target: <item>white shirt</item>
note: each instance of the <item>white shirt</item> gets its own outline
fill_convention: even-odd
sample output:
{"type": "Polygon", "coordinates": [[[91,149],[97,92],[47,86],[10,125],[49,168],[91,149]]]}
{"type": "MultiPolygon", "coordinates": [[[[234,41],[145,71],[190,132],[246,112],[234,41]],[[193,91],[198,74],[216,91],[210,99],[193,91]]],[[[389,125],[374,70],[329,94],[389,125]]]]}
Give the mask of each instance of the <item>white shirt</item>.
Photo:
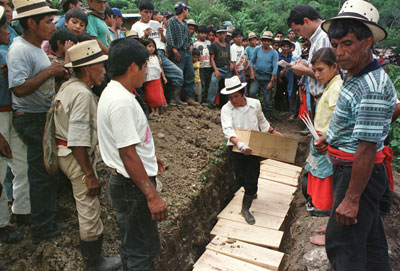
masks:
{"type": "MultiPolygon", "coordinates": [[[[331,48],[331,45],[327,34],[322,30],[320,26],[319,26],[312,36],[309,38],[311,44],[309,52],[309,66],[311,69],[311,61],[313,56],[319,49],[328,47],[331,48]]],[[[322,93],[324,89],[324,85],[319,83],[316,79],[315,79],[311,77],[309,79],[309,86],[310,94],[314,96],[317,96],[322,93]]]]}
{"type": "Polygon", "coordinates": [[[237,137],[234,130],[238,128],[243,129],[247,129],[265,132],[269,132],[270,125],[263,114],[260,101],[257,99],[245,97],[246,101],[246,105],[242,107],[234,107],[229,100],[221,109],[221,119],[222,129],[225,136],[228,140],[227,145],[233,146],[233,144],[230,140],[231,137],[237,137]]]}
{"type": "Polygon", "coordinates": [[[295,42],[291,42],[295,45],[295,49],[292,53],[293,57],[296,59],[300,59],[301,55],[302,52],[300,43],[296,41],[293,41],[295,42]]]}
{"type": "Polygon", "coordinates": [[[105,164],[114,169],[125,177],[130,178],[125,168],[122,160],[119,154],[119,149],[135,144],[136,151],[140,158],[149,177],[156,176],[158,169],[155,153],[154,143],[151,131],[145,115],[142,109],[134,96],[117,81],[111,80],[103,91],[98,105],[97,120],[99,142],[100,152],[105,164]]]}
{"type": "MultiPolygon", "coordinates": [[[[162,27],[162,26],[159,22],[154,20],[150,20],[148,23],[144,23],[139,21],[132,25],[131,30],[133,30],[137,32],[140,39],[144,36],[144,31],[149,28],[153,29],[152,30],[151,34],[147,37],[154,40],[158,49],[162,49],[165,50],[166,48],[166,44],[161,41],[161,37],[158,32],[158,28],[162,27]]],[[[164,28],[164,36],[166,32],[164,28]]]]}
{"type": "Polygon", "coordinates": [[[152,55],[148,58],[150,59],[147,61],[146,73],[146,77],[145,82],[151,81],[154,80],[161,78],[161,68],[160,61],[157,55],[152,55]]]}
{"type": "Polygon", "coordinates": [[[238,72],[243,71],[244,67],[245,57],[245,50],[243,46],[239,46],[234,43],[234,44],[231,45],[230,51],[231,57],[231,61],[235,63],[238,72]]]}
{"type": "Polygon", "coordinates": [[[208,40],[203,41],[197,40],[199,41],[194,42],[194,48],[198,49],[200,52],[200,60],[199,58],[200,64],[200,68],[207,68],[211,67],[210,57],[209,50],[209,46],[211,46],[211,42],[208,40]]]}

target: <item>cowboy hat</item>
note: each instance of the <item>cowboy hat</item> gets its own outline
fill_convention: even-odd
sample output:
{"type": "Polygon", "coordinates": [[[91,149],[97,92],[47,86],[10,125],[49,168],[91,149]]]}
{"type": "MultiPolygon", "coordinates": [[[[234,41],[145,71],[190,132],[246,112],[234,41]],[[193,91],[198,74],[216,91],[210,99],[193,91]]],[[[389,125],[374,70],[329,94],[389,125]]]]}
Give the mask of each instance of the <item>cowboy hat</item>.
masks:
{"type": "Polygon", "coordinates": [[[189,19],[188,21],[187,19],[187,25],[192,25],[196,27],[197,27],[197,25],[193,19],[189,19]]]}
{"type": "Polygon", "coordinates": [[[58,11],[59,10],[50,8],[48,3],[44,0],[14,0],[13,3],[15,7],[16,13],[17,11],[17,16],[13,18],[13,20],[17,20],[23,18],[29,17],[42,14],[53,13],[57,13],[58,11]]]}
{"type": "Polygon", "coordinates": [[[271,42],[274,38],[273,37],[273,33],[270,31],[265,31],[262,36],[261,39],[261,40],[266,39],[271,40],[271,42]]]}
{"type": "Polygon", "coordinates": [[[377,9],[371,4],[365,1],[361,0],[347,0],[343,5],[337,16],[324,21],[321,25],[321,28],[326,32],[328,32],[329,28],[333,21],[343,19],[350,19],[357,20],[361,22],[369,28],[373,35],[375,43],[376,42],[386,39],[387,33],[384,28],[378,25],[379,17],[379,13],[377,9]]]}
{"type": "Polygon", "coordinates": [[[70,57],[71,62],[64,65],[65,67],[70,68],[80,67],[95,64],[106,61],[108,59],[108,55],[104,55],[98,44],[97,40],[88,40],[90,41],[85,41],[77,44],[68,49],[68,53],[70,57]]]}
{"type": "Polygon", "coordinates": [[[233,77],[225,79],[225,88],[221,90],[221,94],[228,95],[236,92],[243,88],[247,85],[247,83],[243,83],[241,82],[239,77],[237,76],[233,76],[233,77]]]}

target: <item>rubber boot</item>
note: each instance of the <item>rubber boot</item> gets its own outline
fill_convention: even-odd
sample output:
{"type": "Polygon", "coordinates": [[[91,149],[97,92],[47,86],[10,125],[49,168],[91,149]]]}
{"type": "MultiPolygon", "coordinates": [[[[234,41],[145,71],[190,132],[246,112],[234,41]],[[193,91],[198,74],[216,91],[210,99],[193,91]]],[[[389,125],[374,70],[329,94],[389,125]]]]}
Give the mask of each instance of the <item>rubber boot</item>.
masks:
{"type": "Polygon", "coordinates": [[[103,257],[101,251],[102,253],[102,248],[103,238],[101,235],[98,240],[94,241],[86,241],[80,240],[80,247],[85,267],[84,270],[87,271],[114,271],[119,270],[122,266],[121,259],[116,257],[103,257]]]}
{"type": "Polygon", "coordinates": [[[180,98],[181,90],[181,86],[172,86],[172,95],[171,104],[183,105],[187,105],[187,103],[182,101],[180,98]]]}
{"type": "Polygon", "coordinates": [[[241,213],[247,223],[253,225],[251,224],[255,224],[255,220],[254,216],[250,213],[249,209],[251,206],[253,200],[253,196],[250,196],[245,194],[243,198],[241,213]]]}

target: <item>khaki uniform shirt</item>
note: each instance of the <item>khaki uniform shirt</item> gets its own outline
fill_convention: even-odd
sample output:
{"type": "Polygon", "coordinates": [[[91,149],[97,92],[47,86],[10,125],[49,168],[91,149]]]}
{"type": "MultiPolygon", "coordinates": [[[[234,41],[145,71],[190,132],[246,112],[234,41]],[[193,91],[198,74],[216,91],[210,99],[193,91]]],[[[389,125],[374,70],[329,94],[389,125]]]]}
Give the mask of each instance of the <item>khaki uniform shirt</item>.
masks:
{"type": "Polygon", "coordinates": [[[97,98],[87,85],[75,77],[73,77],[63,84],[55,97],[57,105],[55,111],[54,119],[55,125],[55,132],[56,138],[67,142],[67,146],[59,145],[58,148],[58,156],[66,156],[73,151],[69,148],[76,146],[89,148],[88,153],[92,154],[95,150],[98,143],[97,134],[97,98]]]}

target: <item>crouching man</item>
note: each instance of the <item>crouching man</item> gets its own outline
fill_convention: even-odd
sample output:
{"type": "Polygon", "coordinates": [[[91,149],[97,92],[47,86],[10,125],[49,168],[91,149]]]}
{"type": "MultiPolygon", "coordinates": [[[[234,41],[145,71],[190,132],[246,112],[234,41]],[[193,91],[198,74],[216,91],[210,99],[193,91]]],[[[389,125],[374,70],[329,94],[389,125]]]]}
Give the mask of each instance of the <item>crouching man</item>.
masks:
{"type": "Polygon", "coordinates": [[[156,222],[167,219],[167,208],[163,200],[156,191],[155,175],[159,172],[164,171],[164,163],[156,157],[154,143],[151,131],[145,115],[134,95],[130,91],[135,88],[141,87],[146,76],[146,65],[149,55],[145,47],[139,42],[133,39],[119,39],[112,42],[109,52],[109,74],[112,79],[103,92],[99,102],[98,113],[98,128],[100,152],[105,163],[114,170],[109,182],[108,191],[112,206],[115,210],[120,231],[121,247],[120,252],[124,270],[139,270],[144,271],[155,270],[153,260],[158,254],[160,250],[160,241],[156,222]]]}
{"type": "Polygon", "coordinates": [[[63,84],[55,97],[56,108],[54,118],[60,167],[63,172],[71,181],[78,214],[80,237],[80,247],[86,270],[117,270],[121,265],[120,258],[109,258],[101,256],[103,226],[100,216],[100,205],[98,196],[101,191],[101,184],[98,180],[96,173],[96,164],[98,156],[96,152],[97,142],[97,99],[91,89],[92,85],[101,85],[105,75],[104,62],[108,57],[102,53],[97,41],[91,40],[77,44],[68,50],[71,61],[64,67],[73,68],[75,76],[63,84]]]}
{"type": "Polygon", "coordinates": [[[266,119],[262,111],[260,102],[256,99],[243,96],[247,83],[241,83],[239,76],[232,76],[234,77],[225,79],[225,88],[221,90],[221,94],[228,95],[230,101],[224,105],[221,110],[221,121],[223,133],[228,140],[227,144],[228,148],[229,157],[232,163],[235,173],[236,180],[239,186],[243,186],[245,191],[243,200],[241,213],[248,224],[255,224],[255,218],[249,211],[253,200],[256,196],[257,192],[258,181],[260,170],[260,157],[251,155],[252,151],[249,146],[246,145],[238,139],[235,133],[235,129],[239,128],[271,133],[282,136],[279,132],[275,131],[266,119]],[[232,149],[235,144],[242,153],[233,152],[232,149]]]}

